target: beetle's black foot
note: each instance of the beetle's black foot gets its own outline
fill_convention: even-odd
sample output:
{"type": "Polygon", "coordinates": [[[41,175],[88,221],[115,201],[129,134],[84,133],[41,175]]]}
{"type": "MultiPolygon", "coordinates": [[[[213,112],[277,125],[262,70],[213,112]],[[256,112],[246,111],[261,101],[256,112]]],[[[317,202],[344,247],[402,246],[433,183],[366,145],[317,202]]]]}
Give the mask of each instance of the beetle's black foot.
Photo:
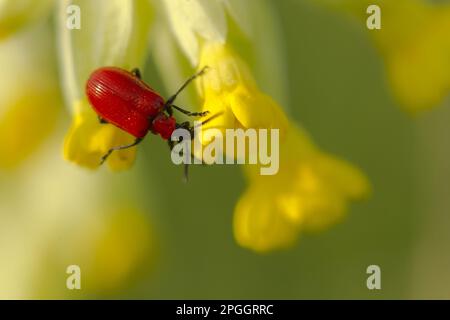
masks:
{"type": "Polygon", "coordinates": [[[112,152],[112,150],[111,150],[101,158],[100,165],[103,165],[104,163],[108,158],[111,154],[112,152]]]}
{"type": "Polygon", "coordinates": [[[175,105],[171,105],[171,107],[188,116],[199,117],[203,117],[209,114],[210,113],[209,111],[199,112],[191,112],[182,108],[179,107],[175,105]]]}
{"type": "Polygon", "coordinates": [[[99,116],[98,117],[99,123],[102,124],[108,124],[108,121],[99,116]]]}
{"type": "Polygon", "coordinates": [[[142,79],[142,76],[139,68],[135,68],[131,70],[131,73],[139,79],[142,79]]]}
{"type": "Polygon", "coordinates": [[[210,68],[210,67],[206,65],[207,66],[205,66],[195,75],[197,76],[201,76],[205,74],[210,68]]]}
{"type": "Polygon", "coordinates": [[[203,117],[211,113],[209,112],[211,111],[205,111],[201,112],[192,112],[186,115],[190,116],[194,116],[203,117]]]}
{"type": "Polygon", "coordinates": [[[124,150],[135,146],[139,144],[143,139],[144,138],[136,138],[134,142],[130,144],[126,145],[119,146],[111,148],[101,159],[100,164],[101,165],[104,163],[114,150],[115,151],[124,150]]]}

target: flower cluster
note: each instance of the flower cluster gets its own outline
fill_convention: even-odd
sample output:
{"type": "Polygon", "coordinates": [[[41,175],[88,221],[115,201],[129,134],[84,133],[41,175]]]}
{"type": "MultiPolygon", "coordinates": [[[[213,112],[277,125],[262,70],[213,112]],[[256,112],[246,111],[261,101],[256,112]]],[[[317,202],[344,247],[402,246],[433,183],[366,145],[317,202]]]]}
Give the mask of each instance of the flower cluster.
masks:
{"type": "MultiPolygon", "coordinates": [[[[199,68],[209,65],[210,69],[198,82],[197,91],[203,103],[203,110],[223,114],[209,125],[222,130],[232,128],[275,128],[280,130],[280,172],[273,176],[259,176],[256,166],[243,166],[248,183],[248,187],[236,206],[234,216],[234,234],[240,245],[258,252],[265,252],[293,245],[301,231],[322,229],[341,218],[348,207],[348,201],[366,197],[371,189],[365,176],[357,169],[344,161],[321,152],[302,129],[289,119],[279,104],[259,87],[248,64],[237,52],[242,48],[242,41],[246,41],[252,46],[252,32],[256,32],[256,24],[249,19],[244,23],[245,12],[254,12],[266,9],[266,13],[270,11],[264,1],[244,3],[235,1],[188,1],[176,0],[165,2],[171,30],[192,66],[199,68]],[[227,28],[225,17],[227,13],[235,19],[230,24],[236,26],[227,28]],[[241,47],[234,44],[241,38],[241,47]]],[[[265,61],[266,69],[274,61],[265,61]]],[[[270,35],[264,41],[271,44],[270,35]]],[[[209,140],[203,139],[203,143],[208,144],[209,140]]],[[[275,18],[266,14],[269,20],[275,18]]]]}
{"type": "MultiPolygon", "coordinates": [[[[129,143],[134,138],[114,126],[100,124],[84,93],[85,84],[91,72],[101,66],[112,65],[128,69],[143,67],[146,58],[151,54],[166,86],[176,88],[186,76],[208,65],[209,71],[197,81],[197,87],[189,89],[181,99],[196,101],[200,109],[221,115],[208,125],[221,130],[235,128],[280,129],[280,172],[274,176],[260,176],[258,165],[242,166],[248,185],[234,210],[234,234],[239,244],[259,253],[286,247],[293,244],[301,232],[322,229],[344,216],[350,201],[366,197],[371,189],[363,173],[348,163],[321,151],[300,126],[287,116],[286,80],[276,19],[268,1],[214,0],[95,0],[63,0],[55,2],[49,0],[41,2],[38,10],[20,12],[17,8],[9,8],[5,18],[0,19],[3,37],[19,28],[22,20],[29,24],[42,19],[54,5],[56,9],[57,43],[63,94],[73,119],[64,144],[64,158],[83,167],[94,169],[99,168],[101,156],[112,147],[129,143]],[[82,13],[81,30],[67,28],[67,9],[69,5],[77,5],[82,13]]],[[[51,83],[46,91],[46,79],[41,72],[40,79],[21,77],[30,81],[28,96],[36,102],[32,106],[38,108],[40,104],[57,105],[54,101],[59,95],[53,91],[57,86],[51,83]]],[[[116,152],[106,161],[111,170],[128,169],[133,163],[136,153],[135,148],[116,152]]],[[[24,115],[21,111],[22,100],[19,96],[13,99],[14,112],[5,114],[8,125],[1,128],[9,138],[17,127],[9,127],[24,115]]],[[[36,127],[26,127],[34,133],[22,135],[40,142],[51,126],[43,121],[36,127]]],[[[19,139],[11,148],[24,148],[23,152],[11,152],[18,155],[28,153],[27,143],[19,139]]],[[[48,113],[45,119],[52,123],[57,117],[48,113]]],[[[33,110],[27,102],[27,116],[33,117],[33,110]]],[[[34,68],[49,67],[38,63],[30,63],[34,68]]],[[[35,6],[36,2],[23,0],[24,5],[35,6]]],[[[25,48],[24,53],[37,51],[25,48]]]]}

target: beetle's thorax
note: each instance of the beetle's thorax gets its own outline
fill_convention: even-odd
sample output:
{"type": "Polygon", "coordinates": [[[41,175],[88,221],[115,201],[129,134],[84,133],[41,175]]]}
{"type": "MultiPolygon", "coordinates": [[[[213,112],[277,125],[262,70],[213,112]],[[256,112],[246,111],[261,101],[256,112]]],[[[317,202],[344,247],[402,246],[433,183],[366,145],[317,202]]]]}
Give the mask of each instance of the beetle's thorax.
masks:
{"type": "Polygon", "coordinates": [[[163,113],[161,113],[158,115],[152,120],[150,129],[152,133],[157,134],[158,134],[165,140],[169,140],[173,132],[176,128],[176,119],[172,116],[168,116],[163,113]]]}

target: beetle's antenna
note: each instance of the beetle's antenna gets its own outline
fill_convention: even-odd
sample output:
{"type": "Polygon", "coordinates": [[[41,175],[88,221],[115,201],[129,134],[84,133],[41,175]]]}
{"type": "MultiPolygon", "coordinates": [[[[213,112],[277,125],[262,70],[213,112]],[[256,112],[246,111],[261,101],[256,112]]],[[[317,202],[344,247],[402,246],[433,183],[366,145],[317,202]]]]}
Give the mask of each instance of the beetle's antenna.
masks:
{"type": "Polygon", "coordinates": [[[168,99],[165,104],[165,108],[172,105],[175,100],[180,93],[194,80],[198,77],[203,75],[209,68],[208,66],[204,66],[200,71],[193,75],[185,81],[185,82],[177,91],[177,92],[168,99]]]}
{"type": "Polygon", "coordinates": [[[210,122],[215,119],[224,114],[224,112],[222,111],[220,112],[219,112],[215,114],[209,118],[203,121],[199,124],[193,127],[196,128],[200,126],[202,126],[210,122]]]}
{"type": "Polygon", "coordinates": [[[175,109],[188,116],[195,117],[203,117],[209,114],[209,111],[199,112],[193,112],[189,111],[177,106],[172,104],[170,107],[175,109]]]}

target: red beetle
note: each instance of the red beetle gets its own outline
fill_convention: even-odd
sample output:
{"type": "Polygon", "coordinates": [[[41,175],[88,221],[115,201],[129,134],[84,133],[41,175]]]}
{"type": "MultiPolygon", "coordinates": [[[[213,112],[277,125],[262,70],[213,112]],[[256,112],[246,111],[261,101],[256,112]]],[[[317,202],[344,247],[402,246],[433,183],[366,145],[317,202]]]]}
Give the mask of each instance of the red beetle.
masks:
{"type": "MultiPolygon", "coordinates": [[[[175,94],[166,101],[154,90],[142,80],[139,69],[135,69],[130,72],[116,67],[102,67],[92,73],[86,84],[86,93],[90,103],[98,115],[101,123],[111,123],[137,138],[132,144],[111,148],[101,159],[102,164],[113,151],[125,149],[135,146],[142,141],[148,131],[161,136],[164,140],[168,140],[171,150],[175,144],[170,138],[174,130],[178,128],[185,128],[192,132],[193,128],[189,122],[177,123],[173,115],[173,108],[189,116],[205,116],[209,112],[190,112],[174,105],[174,101],[186,86],[206,71],[206,67],[188,79],[175,94]]],[[[202,123],[210,121],[212,117],[202,123]]]]}

